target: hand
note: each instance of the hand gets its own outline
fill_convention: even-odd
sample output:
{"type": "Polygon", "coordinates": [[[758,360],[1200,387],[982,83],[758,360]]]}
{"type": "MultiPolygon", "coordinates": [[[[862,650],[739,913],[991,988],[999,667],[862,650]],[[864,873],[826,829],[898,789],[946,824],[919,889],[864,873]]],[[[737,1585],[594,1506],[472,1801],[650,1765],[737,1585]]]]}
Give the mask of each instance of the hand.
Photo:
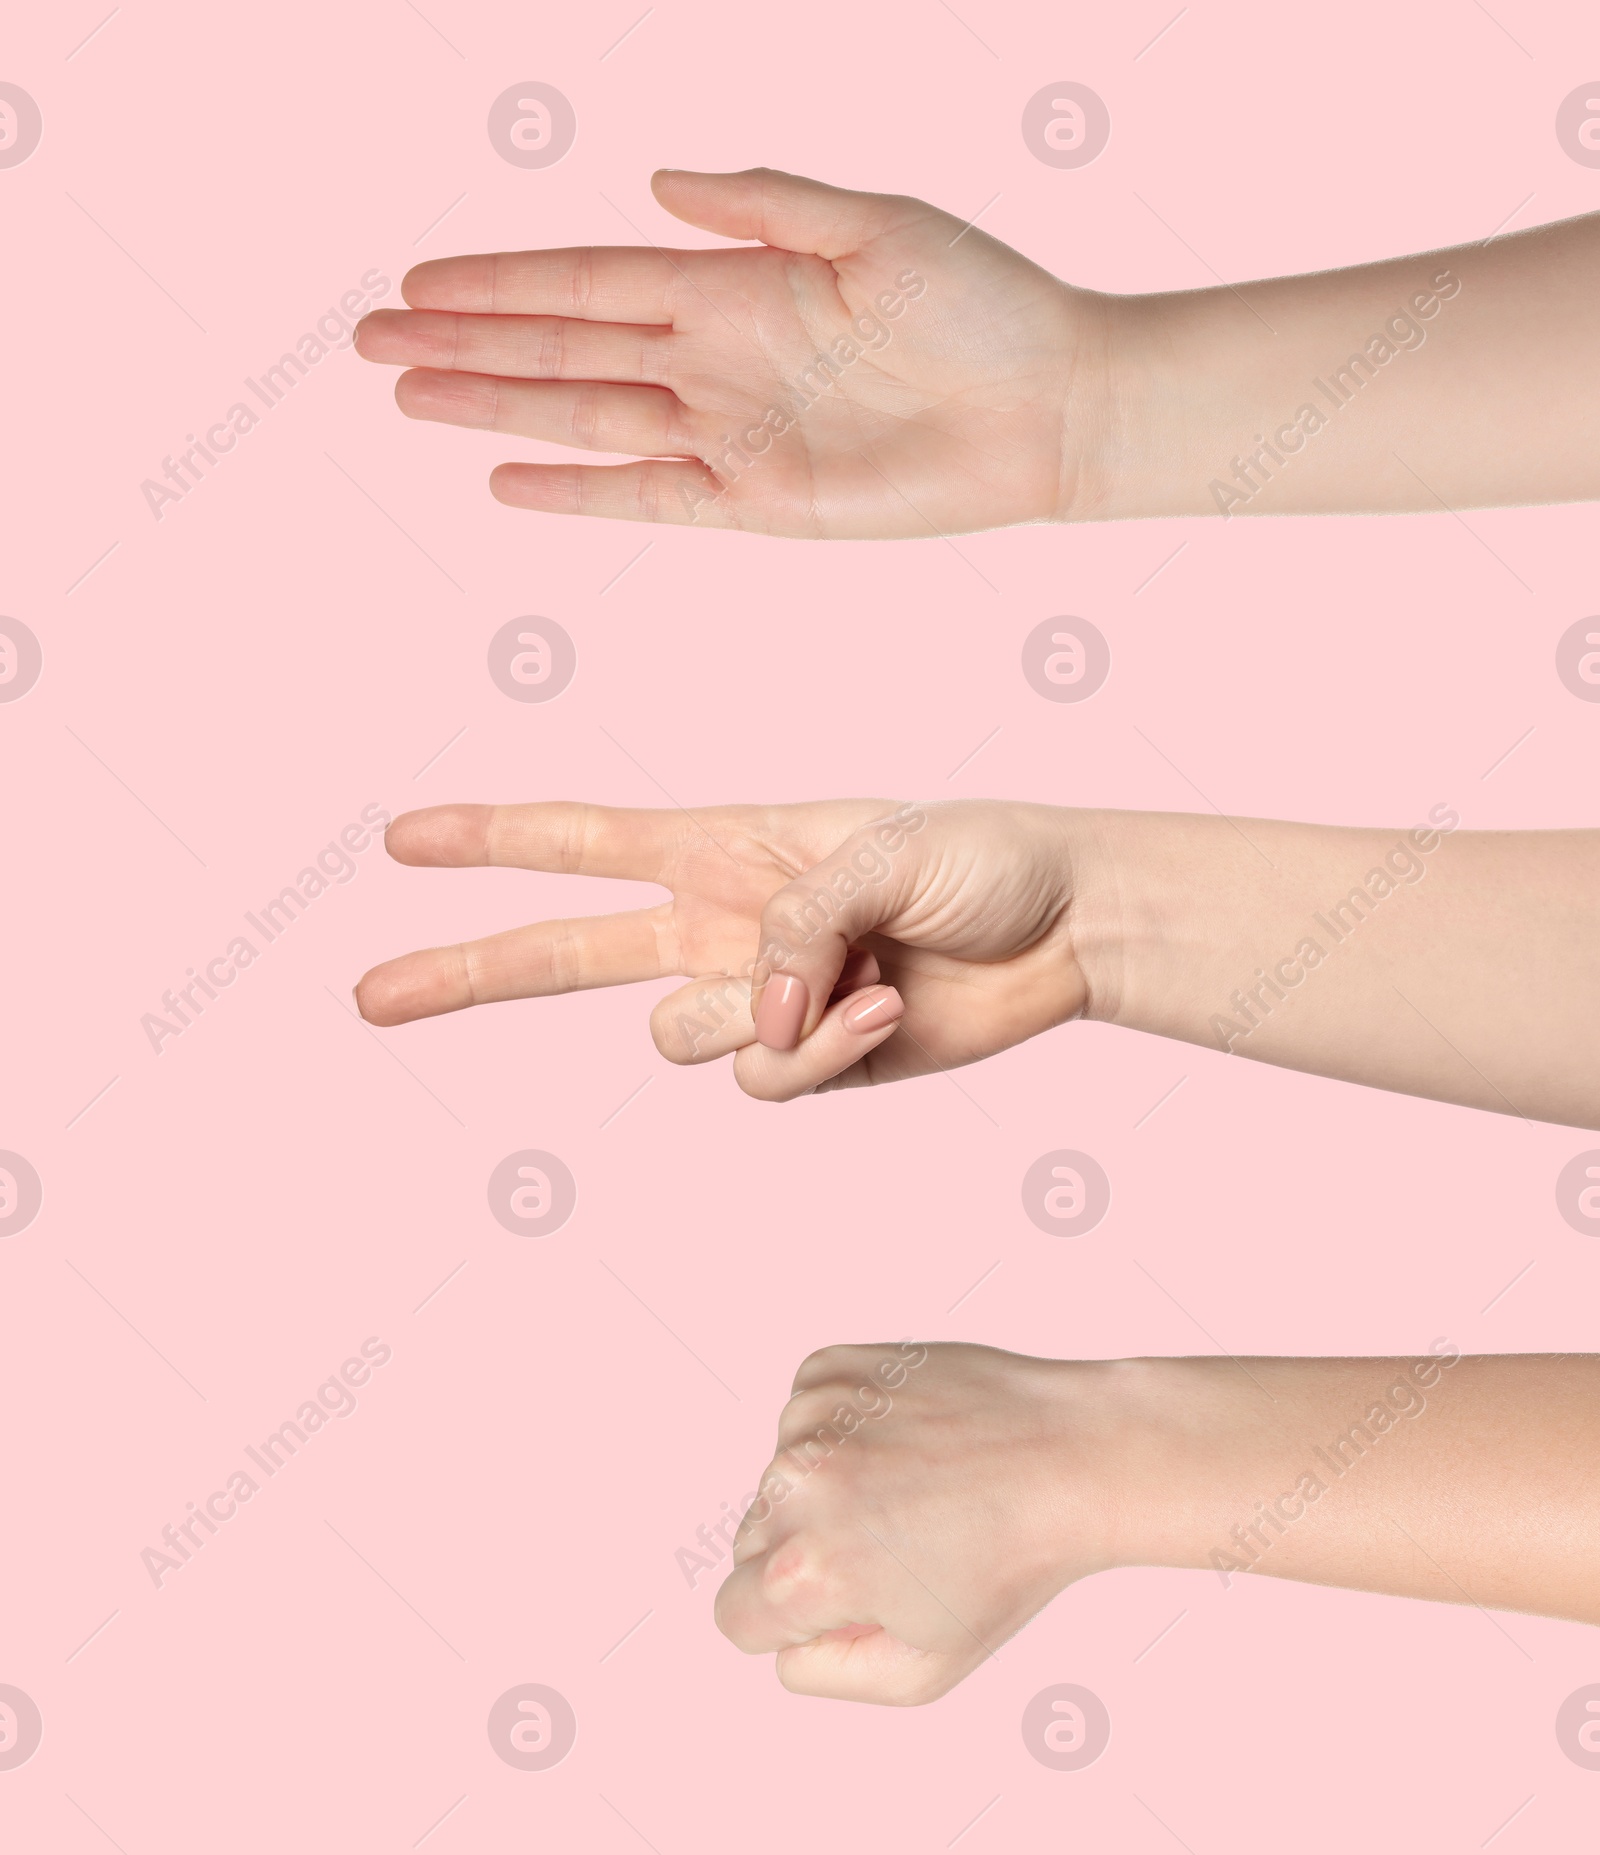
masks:
{"type": "Polygon", "coordinates": [[[500,501],[530,510],[721,527],[807,538],[912,537],[1063,518],[1089,496],[1084,436],[1100,437],[1107,299],[1070,288],[984,232],[916,199],[847,191],[766,169],[731,174],[658,171],[652,189],[667,212],[711,233],[761,244],[740,249],[583,248],[450,258],[418,265],[401,284],[409,311],[376,310],[360,324],[355,345],[366,359],[406,366],[395,395],[406,415],[651,460],[620,465],[501,464],[490,484],[500,501]]]}
{"type": "Polygon", "coordinates": [[[444,806],[400,816],[387,830],[387,850],[401,863],[436,867],[505,866],[660,883],[672,899],[628,914],[537,923],[469,944],[414,953],[372,969],[357,986],[357,1005],[369,1022],[387,1026],[476,1004],[682,975],[698,977],[656,1004],[650,1023],[657,1049],[674,1063],[700,1063],[733,1053],[738,1084],[758,1099],[784,1100],[822,1088],[879,1083],[972,1062],[1083,1013],[1090,991],[1076,948],[1084,908],[1061,812],[1042,806],[978,801],[896,809],[879,801],[834,801],[788,806],[728,806],[699,813],[619,810],[568,803],[444,806]]]}
{"type": "Polygon", "coordinates": [[[929,1702],[975,1670],[1065,1586],[1098,1570],[1147,1565],[1210,1571],[1224,1586],[1248,1573],[1600,1623],[1594,1564],[1600,1533],[1600,1487],[1591,1471],[1600,1443],[1600,1355],[1464,1356],[1442,1337],[1414,1358],[1203,1358],[1052,1362],[965,1344],[829,1347],[804,1361],[779,1421],[778,1450],[734,1539],[734,1568],[718,1593],[717,1624],[747,1653],[776,1653],[779,1680],[797,1693],[893,1704],[929,1702]]]}
{"type": "Polygon", "coordinates": [[[830,1346],[804,1361],[778,1426],[779,1447],[734,1543],[735,1568],[717,1594],[717,1625],[748,1653],[775,1653],[778,1679],[794,1693],[902,1705],[931,1702],[972,1672],[1069,1582],[1114,1563],[1107,1444],[1114,1432],[1104,1386],[1112,1367],[1028,1358],[974,1345],[830,1346]]]}

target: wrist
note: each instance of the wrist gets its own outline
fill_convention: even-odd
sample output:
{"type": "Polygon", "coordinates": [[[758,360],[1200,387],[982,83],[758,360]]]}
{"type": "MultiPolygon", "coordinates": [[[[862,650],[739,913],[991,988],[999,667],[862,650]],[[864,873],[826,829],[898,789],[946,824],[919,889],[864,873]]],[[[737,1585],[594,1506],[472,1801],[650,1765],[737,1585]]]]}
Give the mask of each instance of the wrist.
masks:
{"type": "Polygon", "coordinates": [[[1137,300],[1064,285],[1067,337],[1057,502],[1049,519],[1058,522],[1100,521],[1136,512],[1142,492],[1135,480],[1135,461],[1147,454],[1145,372],[1135,364],[1134,320],[1127,306],[1137,300]]]}
{"type": "Polygon", "coordinates": [[[1200,1541],[1209,1502],[1213,1504],[1216,1448],[1240,1417],[1238,1391],[1215,1366],[1252,1389],[1229,1361],[1158,1358],[1131,1358],[1095,1361],[1039,1360],[1045,1379],[1027,1392],[1030,1407],[1050,1413],[1043,1430],[1049,1462],[1041,1481],[1049,1492],[1051,1554],[1064,1582],[1093,1571],[1143,1565],[1185,1565],[1204,1561],[1200,1541]]]}
{"type": "Polygon", "coordinates": [[[1061,1362],[1087,1377],[1088,1393],[1079,1388],[1080,1427],[1089,1435],[1097,1568],[1154,1566],[1203,1569],[1228,1520],[1253,1518],[1252,1501],[1272,1479],[1282,1452],[1281,1409],[1234,1359],[1181,1358],[1126,1358],[1092,1363],[1061,1362]]]}
{"type": "Polygon", "coordinates": [[[1185,454],[1180,416],[1204,388],[1203,381],[1183,378],[1176,357],[1188,293],[1121,295],[1074,291],[1084,301],[1083,332],[1077,344],[1063,433],[1063,495],[1054,519],[1061,522],[1110,520],[1214,511],[1191,485],[1174,483],[1174,460],[1185,454]]]}
{"type": "Polygon", "coordinates": [[[1251,819],[1246,830],[1227,817],[1196,814],[1102,811],[1065,813],[1065,833],[1075,881],[1071,918],[1088,996],[1084,1017],[1210,1045],[1209,1015],[1255,968],[1261,945],[1293,947],[1314,902],[1288,872],[1304,863],[1303,828],[1251,819]]]}
{"type": "Polygon", "coordinates": [[[1128,823],[1140,815],[1088,809],[1062,808],[1058,812],[1063,861],[1067,874],[1067,923],[1071,958],[1081,974],[1085,1000],[1080,1016],[1088,1021],[1121,1022],[1132,981],[1129,958],[1156,938],[1147,897],[1148,872],[1142,869],[1128,823]]]}

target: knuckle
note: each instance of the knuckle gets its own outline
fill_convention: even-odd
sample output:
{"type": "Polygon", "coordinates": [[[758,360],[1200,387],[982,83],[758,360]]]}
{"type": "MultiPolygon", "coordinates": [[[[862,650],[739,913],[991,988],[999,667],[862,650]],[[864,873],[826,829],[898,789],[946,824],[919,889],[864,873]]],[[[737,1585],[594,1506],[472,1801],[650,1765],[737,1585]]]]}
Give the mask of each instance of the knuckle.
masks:
{"type": "Polygon", "coordinates": [[[581,873],[594,838],[598,835],[600,821],[593,806],[583,801],[565,801],[559,814],[558,859],[563,873],[581,873]]]}
{"type": "Polygon", "coordinates": [[[680,1023],[681,1004],[670,998],[658,1003],[650,1013],[649,1028],[652,1041],[659,1055],[675,1065],[684,1066],[692,1064],[693,1052],[689,1038],[680,1023]]]}
{"type": "Polygon", "coordinates": [[[483,986],[480,953],[476,947],[469,943],[462,945],[452,952],[458,964],[462,987],[469,1004],[474,1005],[484,1002],[486,995],[483,986]]]}
{"type": "Polygon", "coordinates": [[[638,467],[635,473],[635,506],[639,519],[648,522],[656,522],[659,518],[662,490],[662,474],[658,466],[647,464],[638,467]]]}
{"type": "Polygon", "coordinates": [[[844,1377],[848,1350],[845,1345],[835,1344],[820,1348],[807,1355],[797,1368],[793,1382],[796,1393],[811,1389],[830,1379],[844,1377]]]}
{"type": "Polygon", "coordinates": [[[792,1394],[780,1414],[778,1433],[780,1444],[787,1445],[822,1428],[826,1423],[837,1401],[834,1395],[818,1386],[809,1386],[792,1394]]]}
{"type": "Polygon", "coordinates": [[[552,990],[562,993],[582,988],[584,970],[581,943],[572,932],[568,923],[559,923],[546,950],[546,979],[552,990]]]}
{"type": "Polygon", "coordinates": [[[603,415],[600,389],[586,385],[578,388],[572,395],[568,411],[568,438],[575,447],[589,449],[600,448],[598,441],[602,434],[603,415]]]}
{"type": "Polygon", "coordinates": [[[790,1540],[770,1552],[763,1563],[759,1576],[760,1593],[767,1602],[779,1608],[793,1605],[808,1609],[835,1605],[843,1595],[844,1581],[837,1566],[812,1543],[804,1540],[790,1540]]]}
{"type": "Polygon", "coordinates": [[[732,1581],[725,1581],[716,1594],[713,1605],[713,1619],[719,1632],[744,1653],[753,1654],[757,1652],[754,1632],[749,1627],[747,1619],[736,1600],[732,1581]]]}
{"type": "Polygon", "coordinates": [[[661,394],[655,396],[652,410],[656,427],[656,439],[663,451],[674,456],[698,457],[700,453],[700,440],[686,409],[672,396],[661,394]]]}
{"type": "Polygon", "coordinates": [[[592,250],[588,247],[580,247],[573,266],[571,296],[573,313],[581,317],[589,306],[593,292],[594,270],[592,250]]]}
{"type": "Polygon", "coordinates": [[[537,362],[538,371],[541,376],[552,378],[562,377],[566,343],[565,325],[560,319],[552,318],[542,324],[539,332],[537,362]]]}

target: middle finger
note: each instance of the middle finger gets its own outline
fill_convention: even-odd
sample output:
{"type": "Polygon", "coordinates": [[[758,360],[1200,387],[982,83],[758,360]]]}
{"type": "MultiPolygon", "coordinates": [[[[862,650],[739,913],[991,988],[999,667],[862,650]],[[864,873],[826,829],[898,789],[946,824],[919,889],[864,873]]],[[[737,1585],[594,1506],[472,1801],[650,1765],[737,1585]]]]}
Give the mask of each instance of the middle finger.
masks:
{"type": "Polygon", "coordinates": [[[355,344],[362,357],[375,362],[532,379],[581,379],[661,385],[666,373],[673,331],[645,326],[594,322],[551,316],[468,315],[436,311],[375,310],[360,323],[355,344]]]}
{"type": "Polygon", "coordinates": [[[393,1025],[486,1003],[559,994],[656,978],[664,972],[663,937],[670,927],[671,904],[603,917],[540,922],[459,945],[417,951],[379,965],[365,975],[356,988],[358,1008],[369,1023],[393,1025]]]}

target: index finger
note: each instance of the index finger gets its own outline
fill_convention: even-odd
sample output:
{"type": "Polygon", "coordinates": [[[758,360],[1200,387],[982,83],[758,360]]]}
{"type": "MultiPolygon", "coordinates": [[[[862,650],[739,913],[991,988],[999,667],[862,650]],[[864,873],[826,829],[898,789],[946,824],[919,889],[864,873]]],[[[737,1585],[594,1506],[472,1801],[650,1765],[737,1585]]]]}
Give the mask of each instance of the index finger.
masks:
{"type": "Polygon", "coordinates": [[[679,813],[662,810],[612,808],[568,800],[507,805],[447,804],[403,814],[389,825],[384,842],[390,855],[405,865],[448,867],[502,867],[662,883],[683,826],[679,813]]]}
{"type": "MultiPolygon", "coordinates": [[[[590,320],[671,325],[681,270],[669,255],[640,247],[576,247],[508,253],[467,255],[426,261],[411,269],[401,282],[402,297],[412,308],[484,313],[544,314],[590,320]]],[[[684,252],[676,255],[687,260],[695,254],[684,252]]]]}

